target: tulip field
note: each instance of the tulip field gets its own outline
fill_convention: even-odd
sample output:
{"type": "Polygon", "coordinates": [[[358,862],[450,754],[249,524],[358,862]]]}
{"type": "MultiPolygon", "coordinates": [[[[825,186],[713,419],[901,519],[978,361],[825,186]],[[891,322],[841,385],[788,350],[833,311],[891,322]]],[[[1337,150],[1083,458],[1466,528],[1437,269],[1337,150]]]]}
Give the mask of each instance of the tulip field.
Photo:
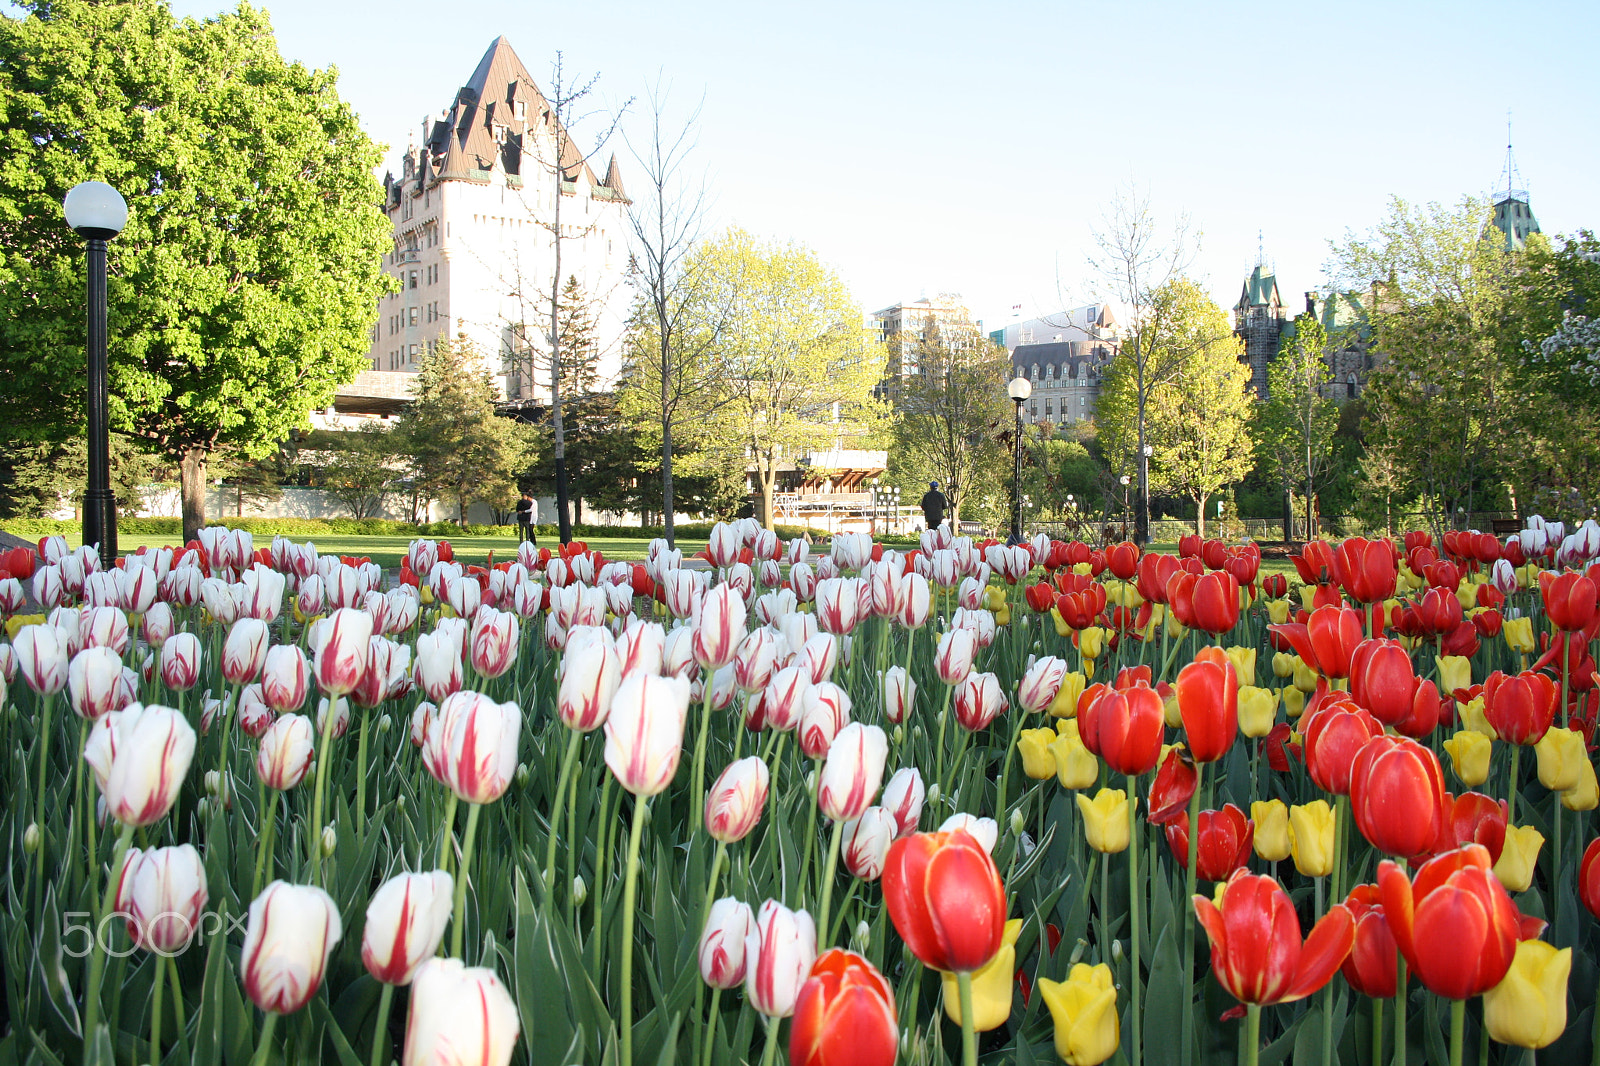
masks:
{"type": "Polygon", "coordinates": [[[1015,546],[927,532],[916,550],[893,551],[858,533],[786,542],[749,520],[715,526],[698,566],[657,540],[642,563],[611,561],[579,542],[467,567],[445,542],[415,540],[398,568],[217,526],[182,548],[142,548],[111,565],[57,537],[0,554],[0,744],[4,777],[0,1064],[543,1066],[1010,1064],[1600,1063],[1600,845],[1593,743],[1600,702],[1600,526],[1533,519],[1507,539],[1470,531],[1304,545],[1293,578],[1262,572],[1258,546],[1186,537],[1175,554],[1037,538],[1015,546]]]}

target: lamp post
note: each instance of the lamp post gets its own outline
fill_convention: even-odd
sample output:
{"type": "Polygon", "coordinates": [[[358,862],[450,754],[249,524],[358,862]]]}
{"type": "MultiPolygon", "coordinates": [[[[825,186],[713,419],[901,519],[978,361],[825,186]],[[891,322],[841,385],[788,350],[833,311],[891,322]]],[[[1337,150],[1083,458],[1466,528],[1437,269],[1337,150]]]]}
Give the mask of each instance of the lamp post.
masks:
{"type": "Polygon", "coordinates": [[[1126,536],[1129,519],[1129,488],[1131,480],[1129,475],[1125,474],[1120,477],[1120,483],[1123,488],[1124,502],[1123,532],[1124,538],[1126,536]]]}
{"type": "Polygon", "coordinates": [[[1148,468],[1150,459],[1153,455],[1153,446],[1147,444],[1142,446],[1139,452],[1138,481],[1138,501],[1139,505],[1136,518],[1135,541],[1141,548],[1148,543],[1150,535],[1150,510],[1148,468]]]}
{"type": "Polygon", "coordinates": [[[74,186],[65,196],[62,207],[69,227],[86,239],[88,272],[87,295],[87,427],[88,483],[83,500],[83,543],[96,544],[104,567],[111,568],[117,556],[116,499],[110,487],[107,360],[107,241],[117,235],[126,224],[128,212],[125,200],[111,185],[91,180],[74,186]]]}
{"type": "Polygon", "coordinates": [[[1021,411],[1022,404],[1031,394],[1031,382],[1020,374],[1009,382],[1007,391],[1014,404],[1015,417],[1014,436],[1013,515],[1011,537],[1011,544],[1021,543],[1022,538],[1021,491],[1020,487],[1021,467],[1022,418],[1021,411]]]}

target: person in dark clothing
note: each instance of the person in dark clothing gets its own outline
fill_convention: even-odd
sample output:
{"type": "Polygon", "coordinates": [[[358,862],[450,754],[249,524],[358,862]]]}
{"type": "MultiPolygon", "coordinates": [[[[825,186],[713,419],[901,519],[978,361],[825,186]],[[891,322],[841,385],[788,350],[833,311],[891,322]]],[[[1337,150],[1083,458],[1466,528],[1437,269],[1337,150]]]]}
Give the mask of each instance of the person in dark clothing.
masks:
{"type": "Polygon", "coordinates": [[[930,482],[930,490],[921,498],[920,505],[924,515],[926,526],[929,530],[936,529],[943,521],[948,502],[943,493],[939,491],[939,486],[937,482],[930,482]]]}
{"type": "Polygon", "coordinates": [[[519,542],[529,542],[537,544],[534,528],[537,516],[537,505],[531,493],[524,492],[516,507],[516,516],[519,533],[519,542]]]}

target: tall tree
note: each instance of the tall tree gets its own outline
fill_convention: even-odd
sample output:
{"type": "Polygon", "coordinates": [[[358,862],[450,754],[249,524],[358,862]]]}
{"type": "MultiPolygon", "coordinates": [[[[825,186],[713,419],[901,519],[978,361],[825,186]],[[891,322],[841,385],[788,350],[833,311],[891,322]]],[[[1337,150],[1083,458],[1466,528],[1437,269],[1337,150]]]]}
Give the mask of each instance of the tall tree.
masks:
{"type": "Polygon", "coordinates": [[[1002,441],[1009,436],[1013,412],[1005,391],[1010,365],[1007,353],[970,324],[929,322],[919,333],[889,339],[889,344],[901,347],[897,363],[905,369],[903,376],[888,383],[894,402],[894,448],[891,464],[898,472],[913,471],[922,489],[932,480],[940,481],[950,504],[951,527],[958,530],[963,505],[979,487],[1005,469],[1007,456],[1002,441]]]}
{"type": "Polygon", "coordinates": [[[382,515],[385,498],[392,493],[405,472],[409,449],[405,434],[391,429],[376,421],[370,421],[355,431],[333,431],[316,434],[316,442],[330,451],[329,460],[316,469],[314,483],[330,496],[345,506],[356,519],[374,518],[382,515]]]}
{"type": "Polygon", "coordinates": [[[424,359],[412,387],[412,400],[396,428],[409,440],[416,480],[434,494],[454,499],[459,523],[465,524],[468,507],[476,501],[503,510],[515,496],[518,476],[526,469],[533,449],[530,427],[495,414],[496,390],[481,352],[465,336],[443,341],[424,359]]]}
{"type": "Polygon", "coordinates": [[[1118,193],[1094,235],[1098,252],[1089,258],[1106,296],[1121,304],[1130,319],[1114,365],[1122,368],[1128,391],[1129,432],[1125,440],[1114,434],[1115,450],[1136,469],[1137,509],[1135,539],[1143,545],[1149,538],[1149,465],[1145,458],[1150,445],[1148,411],[1152,394],[1178,372],[1183,354],[1161,340],[1172,331],[1167,316],[1171,313],[1172,301],[1160,297],[1188,268],[1195,254],[1187,217],[1179,215],[1170,227],[1163,227],[1151,212],[1148,193],[1130,184],[1118,193]]]}
{"type": "Polygon", "coordinates": [[[779,471],[813,454],[853,445],[874,426],[882,411],[871,393],[883,374],[884,355],[866,345],[860,310],[842,279],[805,247],[792,243],[766,243],[736,228],[702,249],[708,304],[722,313],[709,358],[727,396],[723,417],[744,442],[755,474],[759,520],[770,529],[779,471]]]}
{"type": "Polygon", "coordinates": [[[64,192],[85,179],[107,180],[129,200],[129,224],[110,245],[110,405],[113,426],[140,438],[181,466],[184,535],[203,525],[208,459],[216,448],[234,446],[253,456],[266,456],[364,367],[377,298],[387,289],[380,258],[390,236],[373,172],[380,155],[336,90],[336,73],[282,60],[266,13],[247,6],[203,20],[177,20],[159,0],[55,0],[23,3],[26,18],[0,17],[0,397],[0,420],[33,439],[61,438],[81,425],[85,388],[81,350],[84,291],[81,242],[60,221],[64,192]]]}
{"type": "MultiPolygon", "coordinates": [[[[1314,535],[1314,502],[1318,489],[1330,471],[1335,431],[1340,420],[1337,406],[1327,393],[1332,377],[1328,332],[1312,313],[1303,313],[1295,318],[1295,330],[1268,369],[1268,399],[1260,404],[1254,427],[1258,455],[1277,475],[1286,495],[1296,486],[1304,488],[1307,537],[1314,535]]],[[[1286,526],[1285,539],[1291,539],[1286,526]]]]}

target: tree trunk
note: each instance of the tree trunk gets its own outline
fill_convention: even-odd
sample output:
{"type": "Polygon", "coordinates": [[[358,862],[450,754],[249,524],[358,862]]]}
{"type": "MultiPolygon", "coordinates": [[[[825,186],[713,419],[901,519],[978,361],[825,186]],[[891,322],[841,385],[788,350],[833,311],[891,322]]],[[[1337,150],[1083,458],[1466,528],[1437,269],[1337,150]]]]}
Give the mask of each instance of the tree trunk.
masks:
{"type": "Polygon", "coordinates": [[[757,463],[757,482],[760,499],[759,519],[764,529],[773,529],[773,493],[775,488],[776,474],[774,463],[770,461],[765,464],[757,463]]]}
{"type": "Polygon", "coordinates": [[[1203,538],[1205,535],[1205,506],[1209,498],[1209,494],[1202,494],[1196,498],[1197,505],[1196,526],[1196,534],[1203,538]]]}
{"type": "Polygon", "coordinates": [[[196,540],[200,529],[206,524],[206,496],[208,449],[194,444],[184,450],[180,459],[180,489],[182,508],[182,535],[185,543],[196,540]]]}

